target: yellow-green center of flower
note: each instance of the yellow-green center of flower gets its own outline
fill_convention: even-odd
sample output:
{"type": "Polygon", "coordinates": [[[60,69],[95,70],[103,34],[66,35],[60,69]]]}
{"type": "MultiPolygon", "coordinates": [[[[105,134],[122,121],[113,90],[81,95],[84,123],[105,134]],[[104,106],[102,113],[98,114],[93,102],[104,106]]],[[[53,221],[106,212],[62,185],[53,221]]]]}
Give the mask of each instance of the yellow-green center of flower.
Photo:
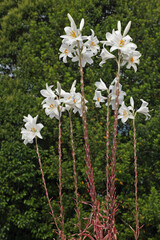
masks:
{"type": "Polygon", "coordinates": [[[70,36],[76,38],[76,33],[73,31],[71,31],[70,36]]]}
{"type": "Polygon", "coordinates": [[[68,52],[67,48],[66,50],[65,48],[64,53],[67,54],[68,52]]]}
{"type": "Polygon", "coordinates": [[[130,58],[131,63],[135,62],[134,61],[133,57],[130,58]]]}
{"type": "Polygon", "coordinates": [[[125,42],[122,38],[120,41],[120,45],[121,47],[124,46],[125,42]]]}
{"type": "Polygon", "coordinates": [[[32,129],[31,127],[31,132],[35,133],[36,131],[37,130],[33,127],[32,129]]]}
{"type": "Polygon", "coordinates": [[[68,100],[71,99],[71,95],[68,99],[68,100]]]}
{"type": "Polygon", "coordinates": [[[95,43],[93,42],[90,43],[92,44],[90,45],[95,46],[95,43]]]}
{"type": "Polygon", "coordinates": [[[49,108],[50,107],[52,110],[55,106],[52,104],[50,104],[49,108]]]}
{"type": "Polygon", "coordinates": [[[123,112],[123,116],[126,117],[127,115],[127,111],[125,109],[123,112]]]}

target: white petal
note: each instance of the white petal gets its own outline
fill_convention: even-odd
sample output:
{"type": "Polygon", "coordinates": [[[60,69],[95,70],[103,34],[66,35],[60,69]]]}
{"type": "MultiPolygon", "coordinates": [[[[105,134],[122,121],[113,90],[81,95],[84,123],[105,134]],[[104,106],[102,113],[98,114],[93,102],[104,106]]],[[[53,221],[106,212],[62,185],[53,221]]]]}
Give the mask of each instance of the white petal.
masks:
{"type": "Polygon", "coordinates": [[[134,109],[134,101],[132,97],[130,97],[130,103],[133,109],[134,109]]]}
{"type": "Polygon", "coordinates": [[[131,21],[129,21],[123,33],[123,37],[127,35],[127,34],[130,29],[131,25],[131,21]]]}
{"type": "Polygon", "coordinates": [[[82,31],[84,24],[84,20],[83,17],[80,23],[80,31],[82,31]]]}

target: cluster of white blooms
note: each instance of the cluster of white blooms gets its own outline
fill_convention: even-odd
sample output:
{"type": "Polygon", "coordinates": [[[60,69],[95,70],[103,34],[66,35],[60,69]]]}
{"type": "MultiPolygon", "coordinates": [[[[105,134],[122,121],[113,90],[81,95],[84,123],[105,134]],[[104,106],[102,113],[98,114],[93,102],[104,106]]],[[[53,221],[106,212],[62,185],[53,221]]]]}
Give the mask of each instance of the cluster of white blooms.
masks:
{"type": "Polygon", "coordinates": [[[100,49],[98,45],[99,42],[97,38],[94,34],[94,32],[91,28],[91,35],[89,36],[82,36],[82,31],[84,24],[84,19],[81,20],[79,29],[77,29],[77,27],[73,19],[69,13],[68,15],[67,15],[70,21],[71,25],[70,27],[66,27],[64,28],[66,35],[62,35],[61,38],[63,38],[62,44],[59,50],[60,50],[61,53],[59,57],[60,59],[63,58],[63,62],[67,64],[67,57],[71,58],[73,62],[79,61],[79,67],[80,65],[80,60],[83,68],[87,63],[92,64],[93,62],[92,57],[95,56],[100,49]]]}
{"type": "Polygon", "coordinates": [[[43,124],[39,123],[40,124],[35,123],[37,122],[37,117],[39,116],[37,116],[33,118],[29,113],[27,118],[25,115],[23,120],[25,123],[25,128],[22,128],[21,130],[22,136],[22,140],[24,140],[24,144],[26,145],[28,143],[33,143],[33,139],[36,137],[38,137],[42,139],[42,137],[40,133],[41,129],[44,127],[43,124]]]}
{"type": "Polygon", "coordinates": [[[127,34],[129,30],[131,25],[131,21],[128,23],[123,33],[123,36],[121,33],[121,23],[119,20],[117,26],[118,30],[116,32],[113,28],[112,33],[107,32],[106,35],[106,37],[107,41],[101,41],[103,44],[103,48],[101,54],[100,53],[102,60],[100,63],[100,66],[102,66],[106,61],[107,60],[111,58],[115,58],[116,60],[116,56],[110,53],[116,50],[118,50],[120,54],[121,62],[122,67],[123,65],[127,64],[127,69],[129,69],[132,67],[134,68],[135,72],[137,71],[137,67],[136,64],[139,64],[139,59],[141,55],[140,52],[136,51],[137,45],[131,42],[132,40],[132,38],[128,35],[127,34]],[[105,49],[105,45],[111,47],[109,52],[105,49]]]}
{"type": "Polygon", "coordinates": [[[124,102],[122,102],[122,106],[120,107],[119,112],[118,119],[122,119],[120,120],[124,123],[129,119],[134,119],[137,113],[145,114],[146,118],[145,120],[150,119],[151,115],[150,117],[148,106],[147,108],[148,104],[148,103],[142,99],[141,98],[142,103],[141,107],[136,111],[135,112],[134,105],[134,101],[132,97],[131,96],[130,101],[131,106],[127,107],[124,102]]]}
{"type": "MultiPolygon", "coordinates": [[[[115,109],[116,93],[117,87],[116,88],[117,82],[118,80],[115,78],[109,87],[110,88],[107,88],[105,83],[100,78],[100,82],[96,82],[95,85],[97,88],[95,92],[95,94],[93,100],[96,100],[96,107],[101,107],[100,103],[105,101],[108,98],[102,96],[101,91],[107,91],[109,103],[112,107],[112,110],[116,110],[115,109]]],[[[122,90],[122,86],[119,82],[119,93],[118,100],[120,105],[122,104],[124,97],[127,94],[123,91],[122,90]]],[[[107,106],[107,103],[106,104],[107,106]]]]}
{"type": "MultiPolygon", "coordinates": [[[[72,85],[70,91],[71,92],[67,92],[62,89],[60,84],[61,83],[57,82],[57,88],[54,92],[52,89],[53,85],[52,86],[48,86],[48,84],[46,84],[46,89],[41,90],[40,92],[45,98],[42,103],[45,110],[46,115],[49,115],[50,118],[56,117],[58,120],[64,110],[73,110],[74,113],[79,112],[80,116],[82,116],[81,96],[80,92],[76,93],[76,89],[75,84],[76,86],[76,80],[75,80],[72,85]]],[[[85,103],[87,103],[87,100],[85,100],[85,103]]]]}
{"type": "MultiPolygon", "coordinates": [[[[121,119],[124,124],[128,119],[134,119],[136,115],[136,113],[141,113],[145,115],[146,117],[145,121],[151,117],[149,113],[148,104],[147,102],[142,99],[141,98],[142,103],[141,107],[136,111],[135,112],[134,105],[134,101],[132,97],[130,98],[130,102],[131,106],[127,107],[124,102],[124,96],[126,96],[126,94],[123,90],[122,92],[122,86],[119,82],[119,95],[118,100],[120,105],[118,119],[121,119]]],[[[112,107],[112,110],[115,110],[116,92],[117,87],[116,86],[118,80],[115,78],[109,87],[110,88],[107,88],[105,83],[100,78],[100,82],[96,82],[95,85],[98,88],[95,90],[95,94],[93,100],[97,101],[95,103],[96,107],[102,108],[101,107],[100,103],[105,102],[106,99],[108,99],[109,103],[112,107]],[[102,96],[101,91],[107,91],[108,97],[106,97],[102,96]]],[[[106,105],[108,104],[107,102],[106,105]]]]}

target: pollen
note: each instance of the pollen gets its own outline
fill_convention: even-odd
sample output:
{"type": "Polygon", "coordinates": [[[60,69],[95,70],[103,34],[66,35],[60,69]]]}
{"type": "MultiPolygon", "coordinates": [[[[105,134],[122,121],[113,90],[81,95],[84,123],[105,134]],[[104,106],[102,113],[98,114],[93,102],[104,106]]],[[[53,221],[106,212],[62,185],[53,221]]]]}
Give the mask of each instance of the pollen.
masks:
{"type": "Polygon", "coordinates": [[[97,97],[97,101],[99,102],[99,97],[97,97]]]}
{"type": "Polygon", "coordinates": [[[95,44],[92,40],[91,45],[94,46],[95,46],[95,44]]]}
{"type": "Polygon", "coordinates": [[[68,99],[68,100],[71,99],[71,95],[68,99]]]}
{"type": "Polygon", "coordinates": [[[134,61],[133,57],[131,57],[130,60],[131,63],[135,62],[134,61]]]}
{"type": "Polygon", "coordinates": [[[71,31],[70,36],[76,38],[76,33],[73,31],[71,31]]]}
{"type": "Polygon", "coordinates": [[[67,54],[68,52],[67,48],[66,50],[65,48],[64,53],[67,54]]]}
{"type": "Polygon", "coordinates": [[[37,130],[33,127],[32,129],[31,127],[31,132],[35,133],[36,131],[37,130]]]}
{"type": "Polygon", "coordinates": [[[52,104],[50,104],[49,108],[50,107],[52,110],[55,106],[52,104]]]}
{"type": "Polygon", "coordinates": [[[75,98],[74,100],[73,100],[76,105],[76,103],[75,98]]]}
{"type": "Polygon", "coordinates": [[[122,38],[120,41],[120,45],[121,47],[124,46],[125,42],[122,38]]]}
{"type": "Polygon", "coordinates": [[[127,111],[125,110],[124,109],[123,114],[124,117],[127,116],[127,111]]]}

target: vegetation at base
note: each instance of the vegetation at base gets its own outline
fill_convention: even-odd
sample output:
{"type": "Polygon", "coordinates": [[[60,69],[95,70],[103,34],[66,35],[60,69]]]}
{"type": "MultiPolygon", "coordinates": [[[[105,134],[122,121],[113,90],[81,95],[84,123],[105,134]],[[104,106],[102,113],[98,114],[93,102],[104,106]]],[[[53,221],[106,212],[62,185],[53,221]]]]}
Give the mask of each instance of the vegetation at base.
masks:
{"type": "MultiPolygon", "coordinates": [[[[64,27],[70,25],[67,15],[68,11],[78,25],[81,19],[85,18],[84,33],[89,34],[92,27],[99,40],[105,40],[105,33],[117,28],[117,21],[121,20],[123,29],[131,19],[132,25],[129,33],[142,55],[137,73],[132,69],[128,70],[123,66],[121,81],[124,90],[127,94],[125,100],[128,104],[131,95],[135,101],[135,106],[140,107],[142,98],[149,103],[151,119],[145,122],[144,116],[138,116],[136,121],[137,135],[138,177],[138,189],[140,220],[140,225],[144,225],[140,233],[140,240],[158,240],[160,235],[160,190],[159,186],[160,174],[160,97],[160,30],[159,26],[160,18],[160,0],[141,1],[133,0],[90,0],[86,1],[52,0],[2,0],[0,4],[0,146],[0,240],[49,240],[57,236],[53,231],[54,227],[45,196],[34,143],[26,146],[22,142],[20,131],[23,126],[23,116],[30,114],[34,117],[39,114],[38,121],[44,124],[44,129],[42,130],[43,140],[39,140],[39,147],[49,193],[56,214],[59,214],[58,199],[58,123],[56,119],[51,119],[46,116],[41,105],[43,98],[39,91],[45,88],[45,84],[56,86],[58,80],[61,84],[63,89],[69,91],[73,81],[77,79],[77,91],[80,91],[80,76],[77,63],[72,63],[69,59],[67,65],[59,60],[59,50],[62,40],[59,35],[64,34],[64,27]]],[[[116,65],[111,59],[101,69],[99,65],[100,59],[96,57],[92,66],[87,65],[84,71],[85,89],[85,95],[88,102],[88,124],[94,173],[96,188],[100,201],[104,201],[105,191],[105,156],[106,106],[96,110],[93,100],[95,88],[94,83],[101,78],[109,86],[116,74],[116,65]]],[[[133,149],[132,126],[128,123],[124,126],[119,121],[118,146],[116,169],[117,173],[116,183],[119,207],[116,218],[118,233],[118,240],[133,240],[133,234],[128,225],[135,226],[134,215],[134,170],[133,149]]],[[[65,216],[65,234],[77,231],[74,225],[77,220],[75,213],[73,174],[69,127],[69,118],[66,112],[62,117],[62,167],[63,197],[65,216]]],[[[82,127],[82,119],[77,115],[73,116],[74,133],[76,152],[78,179],[78,184],[81,201],[90,201],[87,190],[84,156],[84,145],[82,127]]],[[[82,217],[89,215],[89,206],[81,204],[82,217]]]]}

